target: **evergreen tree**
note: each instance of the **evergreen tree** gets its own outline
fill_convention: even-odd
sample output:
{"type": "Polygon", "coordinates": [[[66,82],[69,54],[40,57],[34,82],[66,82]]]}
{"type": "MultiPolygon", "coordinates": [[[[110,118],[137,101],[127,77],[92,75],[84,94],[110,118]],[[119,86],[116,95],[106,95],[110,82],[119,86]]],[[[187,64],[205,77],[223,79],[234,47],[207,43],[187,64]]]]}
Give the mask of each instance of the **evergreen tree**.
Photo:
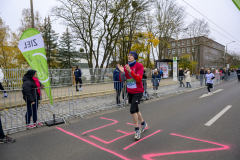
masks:
{"type": "Polygon", "coordinates": [[[58,39],[57,35],[53,29],[52,28],[51,21],[49,17],[47,17],[44,19],[44,23],[41,30],[42,35],[44,40],[46,52],[47,61],[49,69],[52,68],[57,68],[58,66],[58,62],[56,61],[57,45],[57,39],[58,39]]]}
{"type": "Polygon", "coordinates": [[[59,38],[61,39],[60,41],[58,57],[57,59],[60,63],[63,68],[71,68],[71,66],[78,62],[78,61],[74,59],[75,57],[75,52],[76,54],[75,48],[73,42],[73,37],[71,33],[70,34],[67,27],[66,32],[63,33],[62,37],[59,38]]]}

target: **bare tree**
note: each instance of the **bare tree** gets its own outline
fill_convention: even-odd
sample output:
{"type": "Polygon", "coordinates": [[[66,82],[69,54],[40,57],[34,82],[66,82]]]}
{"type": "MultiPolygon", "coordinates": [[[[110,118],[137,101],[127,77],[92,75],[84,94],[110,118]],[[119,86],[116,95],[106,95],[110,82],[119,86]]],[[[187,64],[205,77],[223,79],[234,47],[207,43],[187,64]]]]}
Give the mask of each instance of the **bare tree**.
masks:
{"type": "Polygon", "coordinates": [[[184,21],[186,17],[185,8],[181,6],[174,0],[156,0],[155,5],[156,5],[156,9],[155,14],[157,26],[157,34],[161,43],[159,44],[158,51],[158,59],[162,59],[161,58],[166,56],[166,52],[163,53],[163,52],[169,45],[168,43],[172,37],[173,39],[176,34],[173,34],[180,31],[184,25],[184,21]]]}
{"type": "Polygon", "coordinates": [[[198,62],[198,70],[200,67],[200,45],[204,44],[205,45],[211,47],[212,47],[213,43],[213,38],[210,38],[210,31],[209,26],[207,21],[206,23],[204,19],[195,19],[189,24],[185,30],[185,34],[182,36],[185,37],[190,38],[190,42],[191,52],[194,60],[198,62]]]}
{"type": "MultiPolygon", "coordinates": [[[[123,54],[126,54],[126,51],[131,49],[131,38],[133,34],[136,29],[141,17],[144,17],[143,14],[145,11],[147,5],[150,0],[135,0],[137,1],[129,0],[65,0],[57,0],[62,6],[56,6],[52,8],[52,12],[53,16],[62,20],[63,24],[67,25],[75,34],[75,36],[80,44],[82,45],[86,52],[86,57],[88,64],[90,68],[103,68],[106,63],[107,67],[112,56],[117,43],[119,42],[120,36],[125,38],[127,35],[129,39],[127,45],[123,45],[126,49],[123,50],[123,54]],[[97,61],[94,67],[93,65],[93,60],[97,61]],[[103,52],[102,58],[101,56],[101,52],[103,52]]],[[[91,75],[95,74],[93,70],[91,70],[91,75]]]]}

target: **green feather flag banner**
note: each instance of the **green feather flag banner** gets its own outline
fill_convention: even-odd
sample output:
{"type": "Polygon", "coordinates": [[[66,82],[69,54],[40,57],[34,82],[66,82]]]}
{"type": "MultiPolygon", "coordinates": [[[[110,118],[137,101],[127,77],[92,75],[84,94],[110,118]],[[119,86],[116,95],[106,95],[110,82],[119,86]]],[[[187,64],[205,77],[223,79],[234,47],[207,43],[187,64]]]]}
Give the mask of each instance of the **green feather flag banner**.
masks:
{"type": "Polygon", "coordinates": [[[232,0],[233,2],[240,11],[240,0],[232,0]]]}
{"type": "Polygon", "coordinates": [[[38,78],[41,83],[44,84],[45,88],[45,91],[52,105],[53,105],[51,90],[49,75],[47,63],[46,53],[45,51],[44,42],[42,36],[39,31],[33,28],[28,28],[30,29],[25,30],[21,36],[18,47],[22,53],[25,58],[32,69],[37,71],[38,78]]]}

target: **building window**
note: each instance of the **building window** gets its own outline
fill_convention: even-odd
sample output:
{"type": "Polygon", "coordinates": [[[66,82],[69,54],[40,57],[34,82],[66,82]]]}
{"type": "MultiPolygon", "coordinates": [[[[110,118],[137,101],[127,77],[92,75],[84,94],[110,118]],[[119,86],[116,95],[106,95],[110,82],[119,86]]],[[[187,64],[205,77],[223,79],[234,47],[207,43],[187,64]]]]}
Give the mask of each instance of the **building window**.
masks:
{"type": "Polygon", "coordinates": [[[180,54],[180,49],[178,49],[178,54],[180,54]]]}
{"type": "Polygon", "coordinates": [[[178,42],[178,46],[180,46],[180,42],[178,42]]]}
{"type": "Polygon", "coordinates": [[[195,49],[193,47],[192,50],[193,54],[195,51],[195,49]]]}
{"type": "Polygon", "coordinates": [[[189,45],[190,44],[190,40],[187,40],[187,44],[189,45]]]}
{"type": "Polygon", "coordinates": [[[187,53],[190,53],[190,48],[187,48],[187,53]]]}
{"type": "Polygon", "coordinates": [[[184,55],[185,51],[185,48],[182,48],[182,52],[184,55]]]}
{"type": "Polygon", "coordinates": [[[195,39],[192,39],[192,43],[195,44],[195,39]]]}
{"type": "Polygon", "coordinates": [[[172,46],[175,47],[175,43],[172,43],[172,46]]]}
{"type": "Polygon", "coordinates": [[[186,42],[182,41],[182,45],[185,45],[185,43],[186,42]]]}
{"type": "Polygon", "coordinates": [[[175,49],[173,49],[172,52],[172,54],[175,54],[175,49]]]}
{"type": "Polygon", "coordinates": [[[172,54],[171,53],[171,50],[168,50],[168,55],[172,54]]]}

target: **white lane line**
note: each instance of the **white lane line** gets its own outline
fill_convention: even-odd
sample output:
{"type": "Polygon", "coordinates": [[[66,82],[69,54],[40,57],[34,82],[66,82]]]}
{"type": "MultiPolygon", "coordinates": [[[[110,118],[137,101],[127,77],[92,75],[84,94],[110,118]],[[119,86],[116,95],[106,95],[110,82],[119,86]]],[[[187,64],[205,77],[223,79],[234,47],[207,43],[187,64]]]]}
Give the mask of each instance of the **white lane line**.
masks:
{"type": "Polygon", "coordinates": [[[224,90],[225,89],[219,89],[213,92],[210,93],[212,94],[205,94],[198,98],[202,98],[207,97],[213,95],[213,94],[224,90]]]}
{"type": "Polygon", "coordinates": [[[225,108],[219,113],[204,125],[209,126],[212,124],[219,118],[228,110],[233,106],[231,105],[229,105],[225,108]]]}
{"type": "Polygon", "coordinates": [[[222,91],[224,89],[220,89],[218,90],[217,90],[211,93],[216,93],[222,91]]]}

